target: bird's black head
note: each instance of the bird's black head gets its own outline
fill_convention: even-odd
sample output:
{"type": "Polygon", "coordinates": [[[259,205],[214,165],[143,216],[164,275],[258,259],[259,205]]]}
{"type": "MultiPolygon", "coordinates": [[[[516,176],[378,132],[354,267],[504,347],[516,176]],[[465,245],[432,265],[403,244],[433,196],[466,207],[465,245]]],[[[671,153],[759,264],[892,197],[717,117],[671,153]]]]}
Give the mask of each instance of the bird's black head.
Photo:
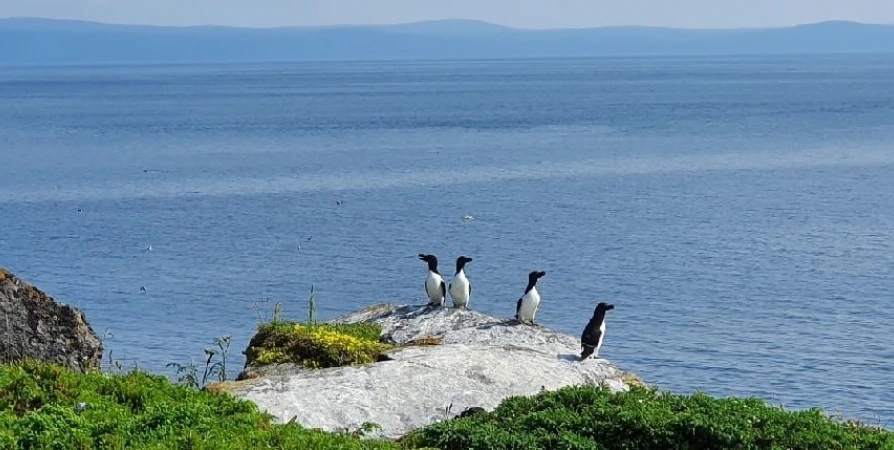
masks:
{"type": "Polygon", "coordinates": [[[597,306],[595,312],[594,310],[594,314],[598,314],[601,311],[605,312],[606,311],[614,309],[616,307],[612,304],[608,304],[604,302],[600,302],[597,306]]]}
{"type": "Polygon", "coordinates": [[[419,254],[418,257],[420,260],[424,261],[428,264],[429,270],[437,273],[438,260],[436,256],[428,254],[419,254]]]}
{"type": "Polygon", "coordinates": [[[546,271],[533,271],[529,273],[529,282],[533,282],[534,284],[538,280],[546,275],[546,271]]]}
{"type": "Polygon", "coordinates": [[[524,293],[528,293],[532,289],[533,289],[539,279],[546,275],[546,272],[542,271],[533,271],[529,273],[529,279],[528,284],[524,293]]]}
{"type": "Polygon", "coordinates": [[[459,273],[465,266],[468,262],[472,262],[473,260],[472,258],[464,256],[459,256],[456,261],[456,272],[459,273]]]}

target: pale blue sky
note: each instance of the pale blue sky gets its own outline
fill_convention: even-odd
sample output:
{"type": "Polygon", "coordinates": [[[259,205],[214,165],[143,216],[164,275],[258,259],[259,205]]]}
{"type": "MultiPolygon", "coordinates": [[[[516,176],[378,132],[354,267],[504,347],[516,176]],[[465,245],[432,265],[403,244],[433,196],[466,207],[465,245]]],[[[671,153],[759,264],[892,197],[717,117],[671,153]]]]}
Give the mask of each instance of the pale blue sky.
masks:
{"type": "Polygon", "coordinates": [[[894,23],[894,0],[551,0],[224,0],[0,0],[0,17],[31,16],[93,20],[109,22],[173,25],[211,24],[249,26],[314,25],[369,23],[390,23],[449,18],[477,19],[512,26],[534,28],[575,27],[611,25],[658,25],[701,28],[767,26],[780,26],[834,19],[840,19],[879,23],[894,23]]]}

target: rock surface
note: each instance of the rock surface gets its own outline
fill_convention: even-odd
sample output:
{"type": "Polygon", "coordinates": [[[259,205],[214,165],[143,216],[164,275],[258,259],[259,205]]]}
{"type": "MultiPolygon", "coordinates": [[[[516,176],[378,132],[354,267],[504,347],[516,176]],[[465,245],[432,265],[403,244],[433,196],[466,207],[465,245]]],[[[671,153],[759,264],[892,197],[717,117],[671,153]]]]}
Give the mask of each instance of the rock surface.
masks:
{"type": "Polygon", "coordinates": [[[99,368],[103,350],[101,341],[92,329],[81,311],[73,307],[59,303],[34,286],[24,282],[4,269],[0,268],[0,361],[18,361],[26,358],[64,365],[80,371],[99,368]]]}
{"type": "Polygon", "coordinates": [[[377,322],[383,326],[383,338],[399,345],[423,338],[441,338],[443,345],[412,346],[399,348],[387,354],[391,360],[368,365],[316,370],[307,370],[288,365],[250,369],[247,374],[256,378],[220,385],[213,388],[253,402],[285,422],[293,418],[305,426],[327,430],[354,429],[366,422],[374,422],[383,427],[378,436],[397,437],[417,428],[458,415],[471,406],[492,409],[508,396],[530,395],[571,385],[604,383],[614,390],[625,390],[624,373],[606,361],[598,359],[578,360],[579,340],[541,327],[522,325],[513,320],[502,320],[467,310],[418,306],[379,305],[333,320],[338,323],[377,322]]]}

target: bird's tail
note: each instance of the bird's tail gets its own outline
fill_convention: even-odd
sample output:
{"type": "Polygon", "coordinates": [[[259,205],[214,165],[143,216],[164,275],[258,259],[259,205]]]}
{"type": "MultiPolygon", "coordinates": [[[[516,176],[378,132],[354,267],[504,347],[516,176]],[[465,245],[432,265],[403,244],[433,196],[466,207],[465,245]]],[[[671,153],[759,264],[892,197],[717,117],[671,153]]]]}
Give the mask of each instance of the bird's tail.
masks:
{"type": "Polygon", "coordinates": [[[595,346],[582,345],[582,350],[580,360],[581,358],[581,362],[594,353],[595,349],[595,346]]]}

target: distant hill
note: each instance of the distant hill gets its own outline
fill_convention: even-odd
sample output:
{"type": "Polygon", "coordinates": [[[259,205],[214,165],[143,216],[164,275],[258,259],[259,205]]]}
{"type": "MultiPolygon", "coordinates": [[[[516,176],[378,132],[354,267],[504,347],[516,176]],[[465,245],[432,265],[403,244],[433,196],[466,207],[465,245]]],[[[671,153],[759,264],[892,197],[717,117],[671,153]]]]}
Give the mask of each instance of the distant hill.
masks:
{"type": "Polygon", "coordinates": [[[0,64],[58,64],[261,61],[506,58],[598,56],[748,54],[784,54],[894,52],[894,25],[878,25],[839,21],[826,22],[783,28],[757,29],[694,30],[653,27],[610,27],[579,29],[530,30],[504,27],[484,22],[461,20],[434,21],[392,25],[274,28],[196,27],[169,27],[122,25],[30,18],[0,19],[0,64]]]}

